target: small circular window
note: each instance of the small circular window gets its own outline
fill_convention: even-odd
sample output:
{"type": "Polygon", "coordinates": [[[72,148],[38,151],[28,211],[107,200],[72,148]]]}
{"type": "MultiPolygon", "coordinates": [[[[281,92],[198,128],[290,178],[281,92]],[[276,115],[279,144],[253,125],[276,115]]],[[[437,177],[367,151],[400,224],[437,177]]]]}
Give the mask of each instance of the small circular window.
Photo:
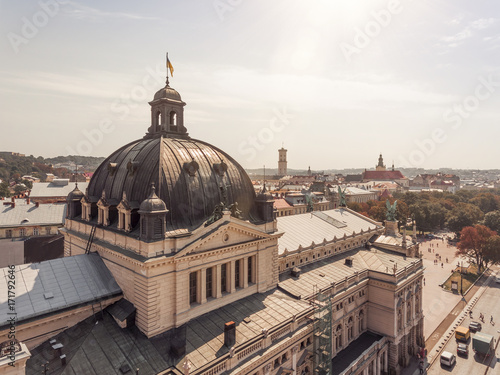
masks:
{"type": "Polygon", "coordinates": [[[226,232],[223,236],[223,242],[227,242],[229,240],[229,236],[226,232]]]}

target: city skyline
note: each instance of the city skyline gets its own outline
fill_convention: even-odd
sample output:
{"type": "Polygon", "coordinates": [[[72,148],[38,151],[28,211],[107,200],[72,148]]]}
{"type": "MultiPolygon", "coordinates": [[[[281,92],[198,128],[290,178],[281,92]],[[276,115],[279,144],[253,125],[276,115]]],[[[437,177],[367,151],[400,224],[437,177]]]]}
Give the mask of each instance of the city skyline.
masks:
{"type": "Polygon", "coordinates": [[[185,123],[191,137],[205,140],[224,150],[246,168],[276,167],[281,144],[288,149],[288,166],[299,169],[373,168],[381,151],[387,166],[433,168],[496,169],[498,128],[500,75],[493,62],[499,53],[500,33],[499,20],[491,17],[497,7],[484,1],[472,4],[459,0],[452,5],[445,2],[377,1],[365,4],[359,1],[327,2],[231,2],[222,0],[190,3],[154,2],[140,5],[130,1],[114,4],[49,0],[24,4],[1,2],[2,32],[0,69],[2,140],[0,149],[47,157],[72,154],[106,157],[123,144],[142,137],[149,126],[150,110],[148,103],[165,82],[165,54],[167,50],[175,71],[169,85],[178,90],[186,104],[185,123]]]}

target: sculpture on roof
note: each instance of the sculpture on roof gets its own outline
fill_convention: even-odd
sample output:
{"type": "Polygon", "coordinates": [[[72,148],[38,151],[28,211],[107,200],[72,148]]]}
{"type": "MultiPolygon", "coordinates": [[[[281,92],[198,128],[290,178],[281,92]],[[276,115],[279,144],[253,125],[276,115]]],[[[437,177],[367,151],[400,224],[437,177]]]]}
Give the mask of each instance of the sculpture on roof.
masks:
{"type": "Polygon", "coordinates": [[[391,205],[390,201],[388,200],[386,200],[386,206],[387,210],[386,215],[386,220],[389,221],[396,221],[396,212],[397,200],[391,205]]]}
{"type": "Polygon", "coordinates": [[[340,203],[340,207],[346,207],[346,189],[345,187],[343,191],[339,185],[338,187],[338,191],[340,203]]]}

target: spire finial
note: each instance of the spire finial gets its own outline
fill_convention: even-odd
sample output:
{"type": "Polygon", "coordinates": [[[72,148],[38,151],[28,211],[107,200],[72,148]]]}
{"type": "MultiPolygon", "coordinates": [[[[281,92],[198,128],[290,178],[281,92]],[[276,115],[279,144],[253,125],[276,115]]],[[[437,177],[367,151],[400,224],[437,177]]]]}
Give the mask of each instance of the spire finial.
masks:
{"type": "Polygon", "coordinates": [[[264,170],[264,177],[263,188],[262,192],[265,193],[266,191],[266,172],[265,165],[263,166],[264,170]]]}

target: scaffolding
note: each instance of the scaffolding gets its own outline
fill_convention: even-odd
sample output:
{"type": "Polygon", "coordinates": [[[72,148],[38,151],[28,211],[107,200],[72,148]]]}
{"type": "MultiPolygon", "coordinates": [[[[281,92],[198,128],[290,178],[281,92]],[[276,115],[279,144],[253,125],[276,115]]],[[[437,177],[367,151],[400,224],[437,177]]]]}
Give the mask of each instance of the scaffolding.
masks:
{"type": "Polygon", "coordinates": [[[314,354],[313,358],[314,364],[314,374],[319,375],[332,375],[332,318],[331,299],[326,295],[318,291],[315,303],[317,304],[314,320],[314,333],[313,346],[314,354]]]}

